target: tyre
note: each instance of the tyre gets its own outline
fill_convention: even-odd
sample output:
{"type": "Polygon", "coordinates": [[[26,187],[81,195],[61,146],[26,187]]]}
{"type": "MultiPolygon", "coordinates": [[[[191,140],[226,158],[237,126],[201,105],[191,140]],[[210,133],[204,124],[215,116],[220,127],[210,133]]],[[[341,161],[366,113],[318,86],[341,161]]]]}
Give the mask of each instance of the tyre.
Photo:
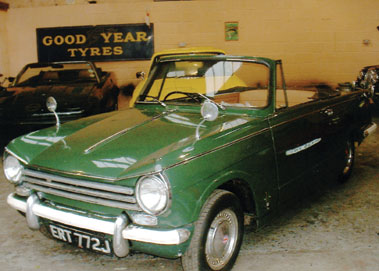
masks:
{"type": "Polygon", "coordinates": [[[109,97],[106,102],[105,106],[106,112],[108,112],[118,110],[118,98],[116,97],[109,97]]]}
{"type": "Polygon", "coordinates": [[[182,263],[184,271],[222,270],[223,271],[231,269],[238,255],[242,243],[244,227],[243,220],[243,213],[239,199],[234,194],[224,190],[215,190],[208,199],[204,205],[200,214],[199,218],[195,224],[195,228],[190,245],[186,252],[182,257],[182,263]]]}
{"type": "Polygon", "coordinates": [[[346,182],[350,176],[352,172],[354,164],[355,158],[355,151],[354,142],[350,140],[348,140],[345,145],[343,158],[344,160],[343,167],[342,171],[339,176],[339,181],[342,183],[346,182]]]}

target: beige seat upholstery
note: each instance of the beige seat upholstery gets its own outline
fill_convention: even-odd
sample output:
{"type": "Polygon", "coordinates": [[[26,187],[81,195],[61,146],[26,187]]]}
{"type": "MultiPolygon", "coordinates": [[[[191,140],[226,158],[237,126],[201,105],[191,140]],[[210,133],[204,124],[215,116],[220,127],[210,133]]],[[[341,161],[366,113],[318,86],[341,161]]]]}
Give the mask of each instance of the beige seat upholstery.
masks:
{"type": "MultiPolygon", "coordinates": [[[[248,91],[231,93],[219,94],[214,97],[214,101],[218,103],[223,103],[232,106],[259,107],[263,107],[267,105],[268,101],[268,89],[257,89],[248,91]]],[[[316,92],[313,90],[287,90],[288,104],[289,107],[308,102],[312,100],[312,98],[316,92]]],[[[279,107],[284,107],[286,103],[285,102],[283,91],[277,91],[277,101],[276,105],[279,109],[279,107]]]]}
{"type": "MultiPolygon", "coordinates": [[[[315,94],[315,90],[296,90],[288,89],[287,91],[288,105],[289,107],[308,102],[312,100],[312,96],[315,94]]],[[[277,99],[276,106],[279,107],[285,106],[285,100],[284,96],[283,91],[277,91],[277,99]]]]}

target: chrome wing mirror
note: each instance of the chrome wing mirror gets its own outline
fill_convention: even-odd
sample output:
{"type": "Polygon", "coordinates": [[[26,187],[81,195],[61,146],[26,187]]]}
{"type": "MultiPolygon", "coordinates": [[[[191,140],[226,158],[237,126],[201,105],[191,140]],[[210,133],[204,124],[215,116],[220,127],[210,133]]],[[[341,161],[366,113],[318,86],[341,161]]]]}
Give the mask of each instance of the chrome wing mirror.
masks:
{"type": "Polygon", "coordinates": [[[213,121],[217,119],[219,113],[219,109],[217,105],[213,102],[207,100],[207,101],[204,102],[201,108],[201,114],[204,120],[209,121],[213,121]]]}
{"type": "Polygon", "coordinates": [[[57,102],[54,97],[51,96],[47,98],[46,102],[46,106],[49,111],[53,113],[56,119],[56,126],[59,127],[60,127],[60,121],[58,116],[56,112],[57,106],[57,102]]]}
{"type": "Polygon", "coordinates": [[[203,119],[198,125],[196,129],[196,139],[200,139],[200,135],[199,130],[202,124],[206,121],[212,121],[216,120],[219,114],[219,108],[217,104],[212,101],[206,100],[203,104],[201,108],[201,114],[203,118],[203,119]]]}

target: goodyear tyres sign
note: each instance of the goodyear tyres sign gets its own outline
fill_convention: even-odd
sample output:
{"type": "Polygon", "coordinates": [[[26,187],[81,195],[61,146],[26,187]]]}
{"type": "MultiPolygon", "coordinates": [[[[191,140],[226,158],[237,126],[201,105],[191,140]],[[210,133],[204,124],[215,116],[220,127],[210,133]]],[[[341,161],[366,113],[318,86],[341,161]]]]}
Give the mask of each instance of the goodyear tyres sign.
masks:
{"type": "Polygon", "coordinates": [[[154,37],[153,32],[154,28],[153,23],[149,26],[145,24],[125,24],[121,25],[109,25],[87,26],[70,27],[48,28],[37,28],[37,38],[38,58],[39,62],[74,61],[87,60],[96,62],[97,61],[137,60],[143,60],[150,59],[154,52],[154,37]]]}

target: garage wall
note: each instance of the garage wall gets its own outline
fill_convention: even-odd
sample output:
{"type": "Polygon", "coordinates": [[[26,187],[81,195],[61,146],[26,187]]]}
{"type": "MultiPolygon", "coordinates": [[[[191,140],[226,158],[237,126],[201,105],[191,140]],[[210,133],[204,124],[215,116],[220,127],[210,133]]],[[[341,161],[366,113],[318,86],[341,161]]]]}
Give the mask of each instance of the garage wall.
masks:
{"type": "MultiPolygon", "coordinates": [[[[225,0],[178,1],[156,2],[149,0],[137,0],[112,1],[103,0],[93,4],[77,1],[78,4],[64,4],[69,1],[54,1],[56,5],[34,5],[27,7],[12,7],[8,10],[7,23],[9,71],[11,75],[15,75],[23,65],[29,62],[37,61],[36,28],[45,27],[72,26],[106,24],[144,23],[147,11],[155,30],[155,52],[164,49],[176,48],[183,43],[188,47],[197,46],[212,46],[226,50],[229,54],[255,55],[283,59],[287,82],[292,85],[306,85],[312,83],[323,82],[335,85],[339,82],[353,81],[362,66],[379,63],[379,32],[376,28],[379,24],[379,1],[375,0],[238,0],[231,1],[225,0]],[[229,21],[239,21],[239,41],[225,41],[224,23],[229,21]]],[[[129,62],[97,63],[102,67],[116,72],[120,85],[132,82],[136,83],[135,72],[139,70],[147,70],[148,61],[133,61],[129,62]]]]}
{"type": "MultiPolygon", "coordinates": [[[[6,21],[7,23],[7,12],[5,11],[0,10],[0,74],[4,74],[4,75],[9,73],[8,57],[7,42],[6,21]]],[[[0,79],[0,83],[2,81],[1,77],[0,79]]]]}

